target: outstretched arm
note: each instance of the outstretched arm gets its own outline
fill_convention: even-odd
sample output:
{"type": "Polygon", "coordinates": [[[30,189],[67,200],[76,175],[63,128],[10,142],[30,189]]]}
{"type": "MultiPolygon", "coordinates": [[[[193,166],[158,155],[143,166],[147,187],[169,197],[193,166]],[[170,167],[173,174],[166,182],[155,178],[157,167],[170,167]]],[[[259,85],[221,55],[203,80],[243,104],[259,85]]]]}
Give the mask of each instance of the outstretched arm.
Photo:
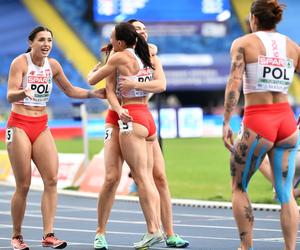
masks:
{"type": "Polygon", "coordinates": [[[240,41],[241,40],[235,40],[232,45],[231,52],[231,69],[227,83],[225,93],[224,111],[223,130],[223,139],[225,147],[232,151],[233,139],[233,133],[231,129],[229,124],[232,111],[236,108],[240,95],[241,88],[242,84],[242,79],[245,68],[245,50],[240,41]]]}
{"type": "Polygon", "coordinates": [[[63,70],[59,62],[54,59],[51,58],[50,62],[53,74],[53,78],[58,87],[68,96],[74,98],[82,99],[91,98],[98,98],[102,99],[105,95],[104,96],[103,90],[91,90],[78,87],[72,85],[72,84],[65,75],[63,70]]]}
{"type": "Polygon", "coordinates": [[[90,85],[94,85],[98,83],[100,81],[104,79],[114,72],[116,71],[118,63],[119,57],[118,53],[114,54],[115,55],[110,56],[106,64],[101,67],[99,63],[90,71],[87,77],[87,79],[90,85]]]}

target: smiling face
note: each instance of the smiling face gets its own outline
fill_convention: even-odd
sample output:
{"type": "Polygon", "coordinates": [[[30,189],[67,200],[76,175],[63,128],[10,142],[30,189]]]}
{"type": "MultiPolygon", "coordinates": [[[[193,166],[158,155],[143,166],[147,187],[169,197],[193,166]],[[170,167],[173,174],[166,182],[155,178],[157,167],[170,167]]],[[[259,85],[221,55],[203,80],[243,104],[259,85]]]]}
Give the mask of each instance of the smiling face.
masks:
{"type": "Polygon", "coordinates": [[[133,22],[132,24],[135,28],[136,32],[139,33],[147,42],[148,36],[147,30],[145,26],[142,22],[136,21],[137,22],[133,22]]]}
{"type": "Polygon", "coordinates": [[[52,48],[52,41],[53,39],[51,33],[48,31],[41,31],[37,33],[36,34],[33,40],[33,41],[28,40],[33,54],[38,55],[36,56],[46,57],[48,56],[52,48]]]}

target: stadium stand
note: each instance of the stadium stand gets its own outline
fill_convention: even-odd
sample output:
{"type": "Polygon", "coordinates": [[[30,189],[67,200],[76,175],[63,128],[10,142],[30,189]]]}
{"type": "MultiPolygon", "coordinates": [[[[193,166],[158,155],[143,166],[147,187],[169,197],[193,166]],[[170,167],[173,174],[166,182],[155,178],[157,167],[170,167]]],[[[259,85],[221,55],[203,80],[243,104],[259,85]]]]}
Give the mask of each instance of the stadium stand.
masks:
{"type": "Polygon", "coordinates": [[[297,17],[299,13],[300,7],[300,3],[299,1],[289,0],[285,0],[284,2],[287,6],[284,12],[283,20],[278,26],[278,31],[283,33],[284,34],[288,35],[288,36],[299,44],[300,44],[300,32],[296,18],[290,18],[293,17],[297,17]]]}
{"type": "MultiPolygon", "coordinates": [[[[215,38],[209,37],[204,37],[198,34],[186,36],[181,35],[173,36],[156,36],[151,35],[151,28],[150,31],[150,41],[157,44],[161,53],[185,53],[189,54],[200,53],[218,53],[222,52],[227,53],[233,39],[241,35],[243,31],[234,13],[226,23],[228,31],[227,35],[224,37],[215,38]],[[182,42],[188,40],[188,42],[182,42]]],[[[66,0],[62,1],[58,0],[51,0],[51,2],[62,16],[64,16],[66,20],[69,24],[91,49],[96,56],[99,54],[99,48],[101,43],[100,36],[101,34],[97,33],[97,29],[91,17],[92,16],[91,9],[91,1],[79,0],[66,0]]],[[[103,42],[108,42],[108,37],[107,39],[103,42]]]]}
{"type": "Polygon", "coordinates": [[[97,33],[97,28],[93,25],[92,16],[92,0],[63,0],[65,1],[57,0],[51,0],[50,2],[64,18],[77,34],[85,43],[94,54],[97,58],[99,55],[100,37],[97,33]]]}
{"type": "Polygon", "coordinates": [[[227,32],[226,36],[218,37],[203,36],[200,34],[196,34],[176,36],[154,36],[150,34],[150,41],[158,46],[160,53],[164,54],[173,53],[196,54],[209,53],[209,54],[222,53],[228,53],[232,41],[243,33],[240,25],[234,13],[232,13],[232,17],[225,22],[225,24],[227,27],[227,32]]]}

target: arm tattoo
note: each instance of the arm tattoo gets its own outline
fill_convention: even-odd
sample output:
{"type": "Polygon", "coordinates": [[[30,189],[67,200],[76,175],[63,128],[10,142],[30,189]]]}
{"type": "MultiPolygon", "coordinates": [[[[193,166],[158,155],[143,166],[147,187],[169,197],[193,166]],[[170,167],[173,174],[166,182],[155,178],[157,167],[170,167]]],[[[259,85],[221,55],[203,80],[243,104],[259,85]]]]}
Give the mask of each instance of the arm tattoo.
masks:
{"type": "Polygon", "coordinates": [[[63,91],[64,92],[66,92],[67,89],[66,88],[58,79],[55,79],[55,80],[57,84],[63,91]]]}
{"type": "MultiPolygon", "coordinates": [[[[245,65],[244,55],[245,51],[244,48],[240,47],[239,46],[237,53],[237,54],[233,59],[231,67],[231,72],[230,72],[232,81],[233,80],[242,80],[242,73],[244,69],[245,65]]],[[[231,82],[230,80],[229,82],[231,82]]]]}
{"type": "Polygon", "coordinates": [[[239,47],[236,52],[233,53],[231,68],[229,80],[227,86],[227,91],[228,91],[225,97],[225,112],[229,114],[233,111],[236,106],[237,105],[241,89],[242,83],[242,77],[244,70],[245,66],[244,53],[245,53],[244,48],[240,47],[239,47]]]}
{"type": "Polygon", "coordinates": [[[235,98],[235,93],[234,91],[230,91],[227,95],[225,106],[225,108],[226,112],[231,113],[235,107],[238,101],[236,97],[235,98]]]}

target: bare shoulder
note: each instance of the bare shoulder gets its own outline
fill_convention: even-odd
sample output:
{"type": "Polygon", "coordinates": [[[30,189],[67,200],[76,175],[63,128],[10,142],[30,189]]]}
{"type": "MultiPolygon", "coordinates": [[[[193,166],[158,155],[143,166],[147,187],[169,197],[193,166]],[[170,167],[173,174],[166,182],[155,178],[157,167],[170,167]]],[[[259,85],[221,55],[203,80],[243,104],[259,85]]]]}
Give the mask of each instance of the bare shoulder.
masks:
{"type": "Polygon", "coordinates": [[[240,50],[244,48],[245,46],[245,41],[244,37],[238,37],[240,38],[235,39],[232,43],[230,51],[231,54],[238,50],[240,50]]]}
{"type": "Polygon", "coordinates": [[[121,64],[127,60],[129,55],[124,51],[119,51],[121,52],[116,52],[112,55],[110,56],[108,61],[112,64],[121,64]]]}
{"type": "Polygon", "coordinates": [[[10,76],[12,74],[18,75],[16,74],[23,74],[23,75],[27,72],[28,68],[28,65],[27,60],[25,54],[21,54],[13,59],[11,63],[9,72],[10,76]]]}
{"type": "Polygon", "coordinates": [[[157,55],[158,51],[158,49],[156,45],[152,43],[148,43],[149,49],[149,53],[150,51],[151,56],[153,56],[157,55]]]}
{"type": "Polygon", "coordinates": [[[55,59],[53,58],[48,57],[49,62],[53,75],[57,75],[55,74],[58,73],[60,71],[61,67],[60,63],[55,59]]]}
{"type": "Polygon", "coordinates": [[[244,35],[235,39],[232,43],[232,47],[235,46],[235,47],[238,46],[246,46],[246,45],[251,43],[255,38],[253,37],[256,35],[252,34],[247,34],[245,35],[244,35]]]}
{"type": "Polygon", "coordinates": [[[293,40],[290,38],[286,36],[287,41],[287,45],[290,46],[295,49],[299,49],[299,45],[293,40]]]}
{"type": "Polygon", "coordinates": [[[300,59],[300,48],[298,44],[293,40],[291,38],[287,37],[287,56],[292,59],[296,62],[298,62],[300,59]]]}
{"type": "Polygon", "coordinates": [[[60,65],[60,64],[56,59],[49,57],[48,58],[49,62],[51,67],[56,67],[60,65]]]}
{"type": "Polygon", "coordinates": [[[11,67],[16,67],[23,68],[27,67],[27,60],[25,54],[22,54],[14,58],[11,64],[11,67]]]}
{"type": "Polygon", "coordinates": [[[256,46],[258,41],[257,42],[257,37],[255,34],[251,33],[252,34],[247,34],[238,38],[233,41],[231,48],[231,53],[234,51],[236,51],[244,53],[248,53],[256,46]]]}

